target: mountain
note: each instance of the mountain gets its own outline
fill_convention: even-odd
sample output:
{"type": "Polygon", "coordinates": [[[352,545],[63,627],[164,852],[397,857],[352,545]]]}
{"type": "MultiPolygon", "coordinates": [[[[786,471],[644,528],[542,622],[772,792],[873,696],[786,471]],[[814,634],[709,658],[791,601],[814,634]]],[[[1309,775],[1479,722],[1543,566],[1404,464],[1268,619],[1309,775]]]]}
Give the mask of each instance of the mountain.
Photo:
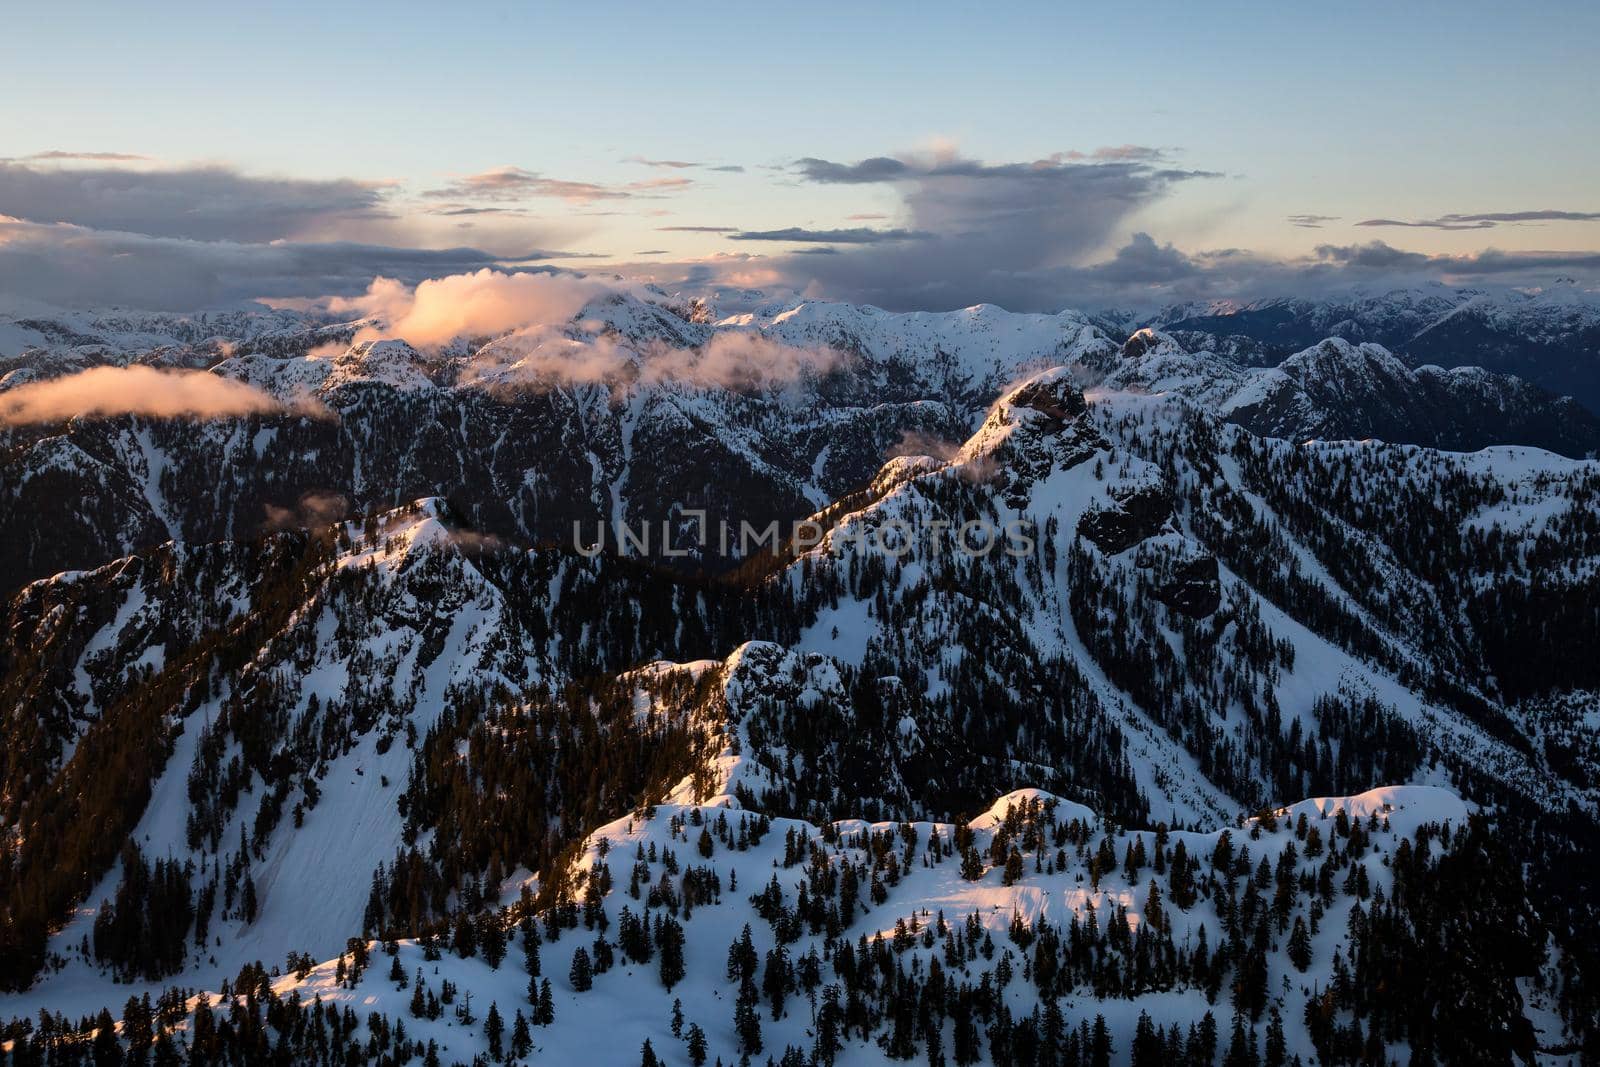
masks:
{"type": "Polygon", "coordinates": [[[354,339],[370,323],[326,321],[285,311],[179,316],[125,312],[7,320],[6,329],[32,339],[0,365],[0,393],[96,366],[138,364],[207,370],[279,397],[286,411],[198,422],[126,416],[0,428],[0,590],[67,569],[84,569],[168,540],[196,542],[244,538],[287,524],[395,507],[423,497],[444,496],[477,531],[521,543],[615,543],[619,526],[654,531],[648,554],[662,559],[663,525],[697,567],[721,565],[685,537],[692,526],[788,524],[869,482],[887,453],[949,452],[976,427],[1001,389],[1031,371],[1067,364],[1085,384],[1105,380],[1132,388],[1179,389],[1211,401],[1241,395],[1228,416],[1260,432],[1299,438],[1353,436],[1460,449],[1523,443],[1581,457],[1600,446],[1595,418],[1516,380],[1479,372],[1405,369],[1365,347],[1313,348],[1268,377],[1208,350],[1189,352],[1168,337],[1154,357],[1139,336],[1120,346],[1082,315],[1017,315],[986,305],[945,313],[890,314],[868,306],[774,300],[722,319],[708,305],[649,292],[600,298],[565,324],[421,351],[398,339],[354,339]]]}
{"type": "MultiPolygon", "coordinates": [[[[857,1062],[896,1058],[1037,1062],[1039,1054],[1203,1062],[1256,1043],[1309,1059],[1356,1061],[1371,1041],[1444,1061],[1574,1056],[1593,1035],[1594,850],[1600,762],[1587,726],[1597,691],[1600,465],[1515,445],[1462,454],[1412,445],[1258,436],[1185,388],[1116,388],[1112,375],[1163,353],[1119,350],[1069,318],[1032,321],[1072,365],[1022,372],[1037,345],[987,310],[955,314],[942,377],[923,368],[917,319],[868,330],[876,313],[827,310],[722,328],[786,330],[785,344],[840,346],[862,361],[840,388],[896,390],[895,355],[947,400],[880,400],[972,412],[960,446],[892,457],[833,499],[800,498],[808,532],[698,574],[496,531],[471,495],[175,541],[23,584],[6,602],[0,704],[7,717],[0,1009],[27,1047],[109,1041],[108,1006],[132,1045],[159,1031],[200,1057],[425,1058],[429,1040],[444,1063],[519,1047],[519,1011],[535,1058],[691,1058],[693,1028],[725,1063],[746,1053],[857,1062]],[[1009,375],[994,402],[961,399],[1009,375]]],[[[227,373],[312,386],[384,495],[398,491],[372,456],[435,454],[418,439],[460,412],[564,403],[628,412],[672,404],[689,428],[674,440],[727,442],[748,426],[843,417],[790,393],[657,383],[617,400],[600,383],[512,397],[450,384],[459,357],[364,341],[320,365],[235,354],[227,373]]],[[[279,421],[76,423],[160,441],[244,442],[213,471],[290,462],[254,436],[314,417],[279,421]]],[[[596,438],[550,432],[530,471],[556,467],[596,438]]],[[[693,451],[652,457],[694,485],[723,475],[693,451]]],[[[616,305],[628,328],[664,312],[688,335],[719,328],[667,310],[616,305]]],[[[464,483],[489,442],[443,453],[464,483]]]]}
{"type": "Polygon", "coordinates": [[[1259,435],[1297,440],[1375,438],[1457,451],[1472,451],[1512,441],[1578,457],[1600,453],[1600,419],[1567,397],[1556,398],[1518,378],[1493,374],[1476,367],[1409,366],[1380,345],[1328,338],[1269,367],[1254,367],[1205,349],[1189,352],[1172,336],[1146,328],[1132,335],[1099,383],[1111,389],[1180,393],[1259,435]]]}
{"type": "Polygon", "coordinates": [[[1189,347],[1200,347],[1209,336],[1222,351],[1247,363],[1270,366],[1329,337],[1380,344],[1413,366],[1480,367],[1492,372],[1514,375],[1558,395],[1570,395],[1594,413],[1600,413],[1600,296],[1565,281],[1538,290],[1453,288],[1437,286],[1322,299],[1282,298],[1173,305],[1133,324],[1167,331],[1189,347]]]}

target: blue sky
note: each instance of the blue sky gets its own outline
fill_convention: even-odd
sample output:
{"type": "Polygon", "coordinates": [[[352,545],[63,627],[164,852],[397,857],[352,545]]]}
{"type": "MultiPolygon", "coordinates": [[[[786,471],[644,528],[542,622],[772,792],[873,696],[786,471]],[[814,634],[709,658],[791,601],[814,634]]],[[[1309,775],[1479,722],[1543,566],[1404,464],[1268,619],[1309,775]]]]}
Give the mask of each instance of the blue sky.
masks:
{"type": "MultiPolygon", "coordinates": [[[[6,63],[0,65],[0,156],[67,182],[104,167],[160,175],[207,164],[249,177],[378,183],[386,222],[328,216],[276,236],[285,241],[351,240],[388,246],[573,252],[642,270],[740,256],[751,276],[804,281],[803,251],[861,252],[820,241],[732,241],[728,234],[665,227],[725,227],[747,232],[899,230],[957,252],[954,233],[999,210],[993,201],[967,219],[937,161],[979,161],[991,167],[1051,159],[1086,168],[1111,159],[1094,150],[1134,145],[1151,153],[1145,173],[1205,172],[1101,199],[1070,196],[1038,205],[1041,213],[1102,212],[1106,226],[1063,226],[1060,243],[1014,265],[1024,272],[1104,262],[1138,234],[1186,256],[1245,249],[1255,260],[1310,258],[1319,246],[1387,245],[1410,252],[1463,257],[1485,250],[1583,252],[1600,247],[1600,219],[1481,219],[1482,214],[1600,213],[1600,82],[1591,52],[1600,35],[1600,4],[1415,4],[873,5],[337,5],[164,4],[156,13],[116,4],[33,5],[8,11],[6,63]],[[870,183],[807,181],[794,162],[808,158],[847,163],[877,157],[922,160],[912,177],[870,183]],[[492,172],[524,176],[490,196],[462,180],[492,172]],[[59,152],[134,154],[143,161],[37,158],[59,152]],[[696,167],[649,166],[636,160],[694,162],[696,167]],[[1373,219],[1429,226],[1357,226],[1373,219]]],[[[38,223],[85,223],[41,190],[18,197],[0,180],[0,212],[38,223]]],[[[96,226],[148,232],[135,208],[94,217],[96,226]]],[[[960,299],[960,283],[935,287],[938,299],[960,299]]],[[[1005,258],[993,241],[967,253],[1005,258]]]]}

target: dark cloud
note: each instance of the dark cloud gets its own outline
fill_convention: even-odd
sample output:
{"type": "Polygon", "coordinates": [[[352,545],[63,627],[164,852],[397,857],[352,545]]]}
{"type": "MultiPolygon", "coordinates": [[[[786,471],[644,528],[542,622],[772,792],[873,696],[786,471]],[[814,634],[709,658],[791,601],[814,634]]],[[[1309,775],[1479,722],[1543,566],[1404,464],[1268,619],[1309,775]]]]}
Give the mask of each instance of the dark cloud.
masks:
{"type": "Polygon", "coordinates": [[[266,241],[301,238],[324,232],[337,224],[393,218],[386,208],[386,186],[349,179],[317,180],[251,177],[221,165],[174,169],[68,168],[0,162],[0,214],[46,223],[64,222],[99,229],[205,241],[266,241]]]}
{"type": "Polygon", "coordinates": [[[873,183],[903,179],[911,173],[911,166],[901,160],[889,157],[875,157],[852,164],[843,164],[812,157],[806,157],[795,161],[795,167],[805,179],[814,182],[844,184],[873,183]]]}
{"type": "Polygon", "coordinates": [[[1139,232],[1133,235],[1128,244],[1118,249],[1111,259],[1096,265],[1092,270],[1095,278],[1102,282],[1114,285],[1148,285],[1169,283],[1192,277],[1198,269],[1193,259],[1170,244],[1160,245],[1147,233],[1139,232]]]}
{"type": "Polygon", "coordinates": [[[1371,271],[1404,271],[1435,276],[1460,277],[1483,277],[1521,275],[1530,281],[1542,275],[1600,271],[1600,251],[1505,251],[1494,249],[1463,255],[1429,255],[1397,249],[1377,240],[1368,244],[1343,246],[1321,245],[1314,250],[1317,258],[1324,262],[1371,271]]]}
{"type": "Polygon", "coordinates": [[[668,254],[669,250],[663,249],[649,249],[639,251],[633,254],[643,256],[651,256],[668,254]]]}
{"type": "Polygon", "coordinates": [[[1456,230],[1490,229],[1502,224],[1517,224],[1550,221],[1567,221],[1571,222],[1600,221],[1600,212],[1541,209],[1520,211],[1467,214],[1446,214],[1433,219],[1405,220],[1377,218],[1360,221],[1355,225],[1363,227],[1396,227],[1456,230]]]}
{"type": "Polygon", "coordinates": [[[1340,246],[1329,244],[1318,245],[1314,251],[1317,259],[1359,269],[1387,271],[1402,270],[1420,270],[1427,266],[1429,257],[1421,253],[1400,250],[1380,241],[1374,241],[1369,243],[1340,246]]]}
{"type": "Polygon", "coordinates": [[[153,310],[191,310],[259,298],[313,297],[363,292],[375,276],[393,277],[409,283],[513,261],[521,263],[568,257],[569,253],[529,250],[515,256],[499,256],[474,248],[417,249],[348,242],[210,242],[94,229],[64,224],[47,225],[0,217],[0,292],[69,307],[127,306],[153,310]]]}
{"type": "Polygon", "coordinates": [[[696,225],[679,225],[671,226],[657,227],[658,231],[663,232],[717,233],[732,233],[737,231],[738,227],[724,226],[696,225]]]}
{"type": "Polygon", "coordinates": [[[1221,177],[1220,172],[1154,167],[1167,157],[1158,149],[1129,145],[1097,149],[1093,153],[1063,152],[1033,161],[991,164],[946,153],[925,158],[903,157],[873,157],[850,165],[807,156],[794,162],[794,167],[805,180],[828,184],[860,184],[909,181],[931,178],[955,178],[1076,182],[1097,171],[1106,175],[1137,173],[1157,179],[1173,181],[1194,177],[1221,177]]]}
{"type": "Polygon", "coordinates": [[[1340,217],[1314,214],[1299,214],[1287,216],[1287,221],[1294,226],[1304,228],[1321,228],[1325,222],[1338,221],[1340,217]]]}
{"type": "MultiPolygon", "coordinates": [[[[945,309],[985,301],[1018,308],[1063,307],[1063,281],[1084,276],[1079,265],[1102,248],[1141,210],[1158,202],[1183,183],[1217,176],[1215,172],[1173,167],[1160,150],[1121,146],[1088,153],[1065,153],[1025,162],[988,163],[947,152],[930,156],[876,157],[849,164],[807,157],[792,166],[803,180],[832,184],[888,184],[900,194],[907,231],[928,235],[924,240],[864,243],[830,257],[777,259],[776,269],[798,287],[898,309],[945,309]]],[[[1106,270],[1130,275],[1133,264],[1114,261],[1106,270]]],[[[1143,246],[1130,250],[1129,256],[1150,256],[1143,246]]]]}
{"type": "Polygon", "coordinates": [[[745,241],[774,241],[803,243],[850,244],[862,245],[913,240],[924,240],[934,236],[928,232],[899,229],[878,230],[864,227],[826,230],[816,230],[796,227],[763,231],[741,231],[729,234],[727,239],[745,241]]]}
{"type": "Polygon", "coordinates": [[[720,165],[707,168],[707,169],[714,172],[733,173],[744,173],[746,168],[741,165],[720,165]]]}

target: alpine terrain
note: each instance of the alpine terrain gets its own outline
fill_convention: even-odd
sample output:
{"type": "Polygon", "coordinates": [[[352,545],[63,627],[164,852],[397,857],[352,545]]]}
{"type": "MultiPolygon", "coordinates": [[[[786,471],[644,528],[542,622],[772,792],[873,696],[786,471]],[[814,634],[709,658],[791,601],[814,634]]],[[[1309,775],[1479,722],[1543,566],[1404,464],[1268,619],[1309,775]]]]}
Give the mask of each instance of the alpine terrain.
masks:
{"type": "Polygon", "coordinates": [[[994,306],[907,313],[756,291],[726,302],[617,282],[538,326],[408,338],[402,322],[301,310],[29,312],[0,317],[0,1061],[18,1064],[992,1064],[1002,1066],[1595,1063],[1600,1055],[1600,448],[1593,294],[1399,290],[1378,297],[1173,307],[1152,316],[1011,313],[994,306]],[[151,374],[227,405],[173,410],[50,409],[41,398],[151,374]]]}

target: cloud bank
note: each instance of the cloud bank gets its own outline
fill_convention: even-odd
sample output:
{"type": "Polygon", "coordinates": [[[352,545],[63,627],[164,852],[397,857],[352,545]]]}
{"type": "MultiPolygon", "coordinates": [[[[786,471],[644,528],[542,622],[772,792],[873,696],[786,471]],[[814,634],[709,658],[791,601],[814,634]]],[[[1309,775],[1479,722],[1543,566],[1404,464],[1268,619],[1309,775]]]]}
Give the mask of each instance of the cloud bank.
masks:
{"type": "Polygon", "coordinates": [[[67,376],[20,386],[0,394],[0,425],[58,422],[73,417],[106,417],[131,414],[159,418],[214,418],[288,411],[276,398],[250,385],[203,371],[158,369],[142,366],[98,367],[67,376]]]}
{"type": "MultiPolygon", "coordinates": [[[[44,223],[64,222],[90,228],[193,240],[254,242],[302,238],[342,223],[393,218],[385,205],[386,185],[349,179],[313,180],[246,176],[225,165],[152,170],[105,166],[69,168],[0,161],[0,213],[44,223]]],[[[51,153],[51,159],[123,160],[120,154],[51,153]]]]}
{"type": "Polygon", "coordinates": [[[536,249],[508,258],[473,248],[418,249],[352,242],[274,242],[200,241],[94,229],[68,224],[43,224],[0,215],[0,292],[64,307],[102,307],[116,305],[152,310],[191,310],[261,298],[297,298],[362,293],[377,275],[413,284],[425,278],[503,264],[508,259],[526,263],[559,254],[536,249]]]}

